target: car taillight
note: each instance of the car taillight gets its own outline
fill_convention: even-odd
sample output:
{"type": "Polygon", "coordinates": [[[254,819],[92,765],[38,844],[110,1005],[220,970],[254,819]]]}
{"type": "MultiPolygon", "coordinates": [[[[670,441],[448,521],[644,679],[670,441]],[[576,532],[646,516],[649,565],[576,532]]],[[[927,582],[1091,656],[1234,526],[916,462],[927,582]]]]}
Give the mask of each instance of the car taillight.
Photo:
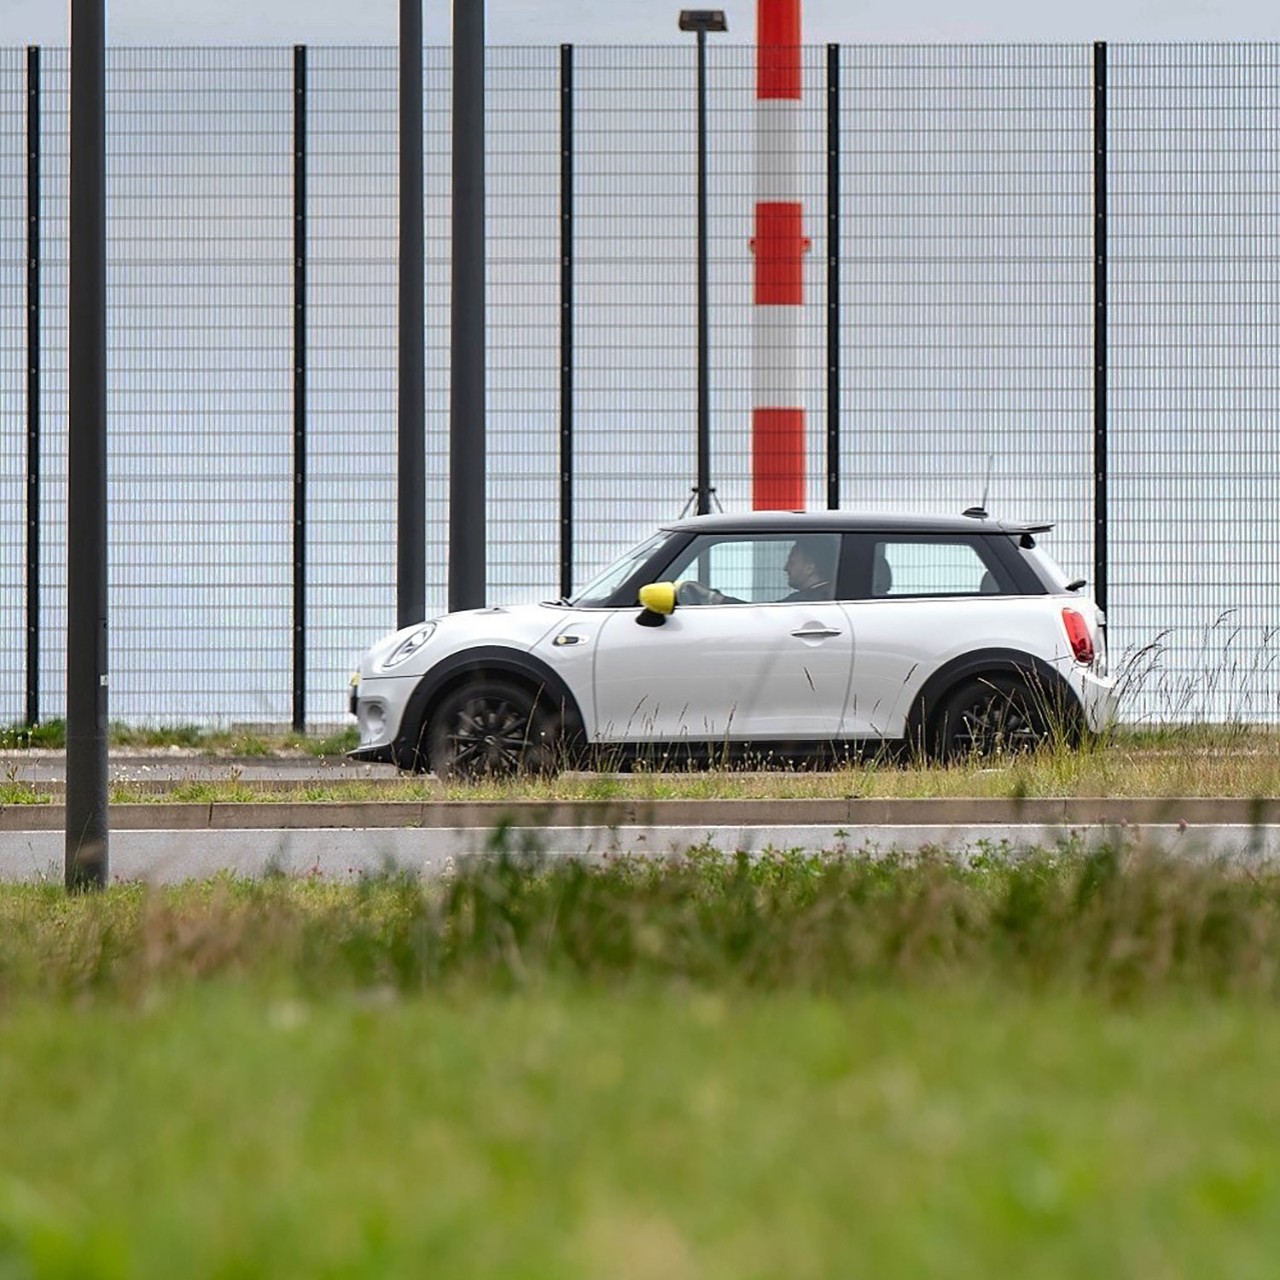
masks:
{"type": "Polygon", "coordinates": [[[1084,664],[1092,664],[1095,656],[1094,644],[1084,617],[1078,611],[1064,607],[1062,614],[1064,625],[1076,660],[1084,664]]]}

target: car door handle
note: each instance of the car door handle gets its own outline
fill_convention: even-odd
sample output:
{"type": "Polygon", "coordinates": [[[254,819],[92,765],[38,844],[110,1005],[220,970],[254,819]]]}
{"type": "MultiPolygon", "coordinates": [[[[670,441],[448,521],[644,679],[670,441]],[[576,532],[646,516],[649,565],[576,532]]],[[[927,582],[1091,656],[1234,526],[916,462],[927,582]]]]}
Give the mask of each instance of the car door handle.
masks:
{"type": "Polygon", "coordinates": [[[811,638],[821,638],[837,636],[841,634],[840,629],[819,626],[796,630],[791,633],[793,637],[806,639],[811,638]]]}

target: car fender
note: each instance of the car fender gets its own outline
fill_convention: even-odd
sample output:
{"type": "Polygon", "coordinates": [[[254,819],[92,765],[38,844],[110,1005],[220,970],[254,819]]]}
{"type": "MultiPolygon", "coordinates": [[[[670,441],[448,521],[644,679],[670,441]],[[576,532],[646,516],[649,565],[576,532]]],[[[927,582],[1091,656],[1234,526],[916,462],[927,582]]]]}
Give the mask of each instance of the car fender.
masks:
{"type": "Polygon", "coordinates": [[[1007,648],[992,648],[971,651],[946,662],[928,677],[913,700],[906,724],[906,737],[909,742],[921,743],[930,718],[949,693],[964,681],[982,676],[1001,674],[1016,676],[1035,688],[1043,690],[1048,700],[1073,719],[1082,713],[1083,708],[1075,691],[1063,675],[1044,659],[1023,651],[1007,648]]]}
{"type": "Polygon", "coordinates": [[[570,746],[583,735],[583,717],[577,701],[565,681],[540,658],[524,651],[493,645],[462,650],[443,659],[424,674],[407,702],[392,749],[393,761],[401,768],[411,768],[418,748],[420,732],[440,698],[464,676],[474,674],[510,676],[541,688],[543,698],[550,704],[563,709],[566,740],[570,746]]]}

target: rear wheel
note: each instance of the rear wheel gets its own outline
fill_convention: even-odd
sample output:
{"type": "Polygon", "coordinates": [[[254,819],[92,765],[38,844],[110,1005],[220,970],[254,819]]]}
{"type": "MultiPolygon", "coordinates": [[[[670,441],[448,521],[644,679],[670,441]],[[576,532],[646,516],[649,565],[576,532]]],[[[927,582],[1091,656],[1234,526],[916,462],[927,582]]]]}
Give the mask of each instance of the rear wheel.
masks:
{"type": "Polygon", "coordinates": [[[492,679],[476,679],[446,694],[431,716],[424,737],[426,762],[437,777],[500,777],[523,773],[553,773],[558,761],[558,749],[561,738],[559,719],[550,707],[538,704],[543,694],[516,682],[492,679]]]}
{"type": "Polygon", "coordinates": [[[1051,727],[1044,696],[1035,692],[1016,676],[993,675],[965,682],[950,694],[935,717],[931,744],[934,757],[944,762],[1034,750],[1050,739],[1051,727]]]}

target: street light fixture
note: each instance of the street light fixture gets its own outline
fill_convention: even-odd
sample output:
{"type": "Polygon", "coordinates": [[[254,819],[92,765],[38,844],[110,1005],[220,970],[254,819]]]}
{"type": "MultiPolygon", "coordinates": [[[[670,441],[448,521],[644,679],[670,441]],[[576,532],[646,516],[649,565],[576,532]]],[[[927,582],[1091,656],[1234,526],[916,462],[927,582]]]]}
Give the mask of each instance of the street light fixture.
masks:
{"type": "Polygon", "coordinates": [[[720,33],[728,30],[724,10],[682,10],[679,19],[679,27],[681,31],[712,32],[720,33]]]}
{"type": "Polygon", "coordinates": [[[697,515],[710,513],[710,412],[709,387],[707,142],[706,63],[706,37],[709,32],[720,33],[728,30],[724,10],[681,10],[678,29],[697,33],[697,101],[698,167],[697,184],[697,343],[698,377],[697,400],[697,477],[695,490],[697,515]]]}

